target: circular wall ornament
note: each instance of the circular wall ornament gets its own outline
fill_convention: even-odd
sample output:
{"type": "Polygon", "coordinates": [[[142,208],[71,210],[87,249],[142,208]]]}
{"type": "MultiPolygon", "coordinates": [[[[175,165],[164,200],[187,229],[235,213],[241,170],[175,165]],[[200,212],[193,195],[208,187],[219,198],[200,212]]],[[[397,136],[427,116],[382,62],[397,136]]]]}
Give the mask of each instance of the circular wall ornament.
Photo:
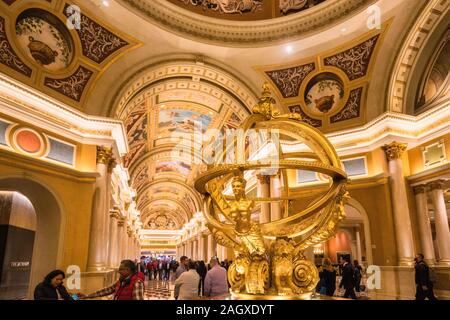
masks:
{"type": "Polygon", "coordinates": [[[344,96],[344,86],[342,80],[335,74],[326,72],[328,73],[322,73],[311,79],[306,88],[304,97],[307,108],[312,114],[318,115],[329,114],[334,112],[342,105],[344,96]]]}
{"type": "Polygon", "coordinates": [[[27,9],[18,16],[15,27],[16,35],[16,40],[19,46],[26,55],[34,62],[43,68],[50,71],[59,71],[65,69],[70,65],[73,55],[73,42],[69,32],[62,21],[52,14],[46,11],[39,9],[27,9]]]}
{"type": "Polygon", "coordinates": [[[16,148],[25,153],[38,156],[42,154],[45,146],[44,141],[40,135],[35,131],[31,129],[27,128],[22,128],[15,131],[13,135],[13,141],[16,148]]]}

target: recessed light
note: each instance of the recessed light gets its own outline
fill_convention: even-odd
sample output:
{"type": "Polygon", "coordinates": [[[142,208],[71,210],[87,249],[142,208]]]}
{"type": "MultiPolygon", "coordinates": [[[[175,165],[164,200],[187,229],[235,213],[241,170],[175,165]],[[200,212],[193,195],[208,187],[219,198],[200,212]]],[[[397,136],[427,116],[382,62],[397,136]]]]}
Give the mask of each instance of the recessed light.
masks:
{"type": "Polygon", "coordinates": [[[105,7],[109,7],[109,1],[107,0],[103,0],[102,2],[105,7]]]}
{"type": "Polygon", "coordinates": [[[286,52],[289,54],[293,52],[293,48],[292,45],[287,45],[285,48],[286,52]]]}

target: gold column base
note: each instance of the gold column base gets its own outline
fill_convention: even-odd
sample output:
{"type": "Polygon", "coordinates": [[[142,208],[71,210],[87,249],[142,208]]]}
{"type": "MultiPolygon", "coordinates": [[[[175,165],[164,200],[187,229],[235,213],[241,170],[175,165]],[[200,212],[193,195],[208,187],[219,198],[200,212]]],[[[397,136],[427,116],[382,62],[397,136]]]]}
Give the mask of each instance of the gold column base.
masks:
{"type": "Polygon", "coordinates": [[[260,294],[253,294],[239,293],[235,293],[231,292],[231,295],[233,299],[242,300],[311,300],[313,293],[313,292],[304,293],[295,295],[282,295],[260,294]]]}

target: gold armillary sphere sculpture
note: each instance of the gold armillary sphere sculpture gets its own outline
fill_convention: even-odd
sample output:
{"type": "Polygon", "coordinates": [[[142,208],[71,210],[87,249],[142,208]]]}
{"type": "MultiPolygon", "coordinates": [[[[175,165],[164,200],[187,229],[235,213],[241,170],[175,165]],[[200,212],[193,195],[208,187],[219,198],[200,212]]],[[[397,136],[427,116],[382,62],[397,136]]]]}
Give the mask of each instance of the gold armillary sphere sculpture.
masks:
{"type": "MultiPolygon", "coordinates": [[[[280,115],[275,108],[275,100],[271,95],[269,87],[265,83],[262,96],[250,116],[243,122],[241,134],[236,134],[216,156],[216,163],[198,177],[195,182],[195,188],[203,195],[205,202],[203,213],[208,227],[219,245],[233,248],[235,258],[228,271],[228,277],[233,295],[239,298],[250,299],[306,299],[310,298],[318,282],[318,272],[314,264],[306,259],[304,251],[309,247],[327,240],[335,234],[337,225],[344,217],[344,203],[348,196],[346,190],[347,177],[340,161],[332,145],[320,131],[302,121],[298,114],[280,115]],[[269,197],[247,197],[246,192],[246,184],[245,173],[273,174],[273,170],[285,173],[289,170],[304,170],[313,171],[327,177],[329,187],[323,195],[310,203],[301,212],[292,212],[288,203],[299,201],[299,196],[290,194],[287,174],[283,174],[284,179],[285,193],[269,197]],[[248,150],[248,135],[250,131],[276,133],[282,143],[276,148],[278,157],[270,160],[260,158],[254,159],[248,150]],[[261,223],[252,219],[252,215],[258,215],[257,204],[284,203],[284,214],[278,220],[261,223]],[[283,152],[284,144],[296,145],[299,149],[294,152],[283,152]],[[227,194],[226,189],[231,183],[233,195],[227,194]],[[222,163],[224,159],[233,159],[233,163],[222,163]]],[[[266,145],[274,144],[270,138],[266,145]]]]}

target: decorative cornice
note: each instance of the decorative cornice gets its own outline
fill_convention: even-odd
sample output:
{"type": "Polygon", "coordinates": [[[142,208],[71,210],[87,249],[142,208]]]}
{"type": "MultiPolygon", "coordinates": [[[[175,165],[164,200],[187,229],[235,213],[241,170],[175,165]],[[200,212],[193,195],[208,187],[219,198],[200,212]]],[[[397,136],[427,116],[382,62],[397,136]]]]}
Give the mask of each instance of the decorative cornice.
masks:
{"type": "Polygon", "coordinates": [[[353,12],[360,10],[375,2],[371,0],[340,0],[326,1],[320,5],[301,12],[284,17],[261,21],[252,23],[211,18],[196,14],[163,0],[119,0],[123,5],[132,9],[152,22],[167,30],[198,41],[218,43],[244,47],[255,46],[261,46],[280,42],[287,39],[292,40],[299,38],[307,34],[312,34],[322,27],[336,22],[353,12]]]}
{"type": "Polygon", "coordinates": [[[395,142],[395,141],[388,145],[385,145],[381,148],[385,151],[388,161],[396,159],[400,159],[407,147],[407,144],[395,142]]]}

